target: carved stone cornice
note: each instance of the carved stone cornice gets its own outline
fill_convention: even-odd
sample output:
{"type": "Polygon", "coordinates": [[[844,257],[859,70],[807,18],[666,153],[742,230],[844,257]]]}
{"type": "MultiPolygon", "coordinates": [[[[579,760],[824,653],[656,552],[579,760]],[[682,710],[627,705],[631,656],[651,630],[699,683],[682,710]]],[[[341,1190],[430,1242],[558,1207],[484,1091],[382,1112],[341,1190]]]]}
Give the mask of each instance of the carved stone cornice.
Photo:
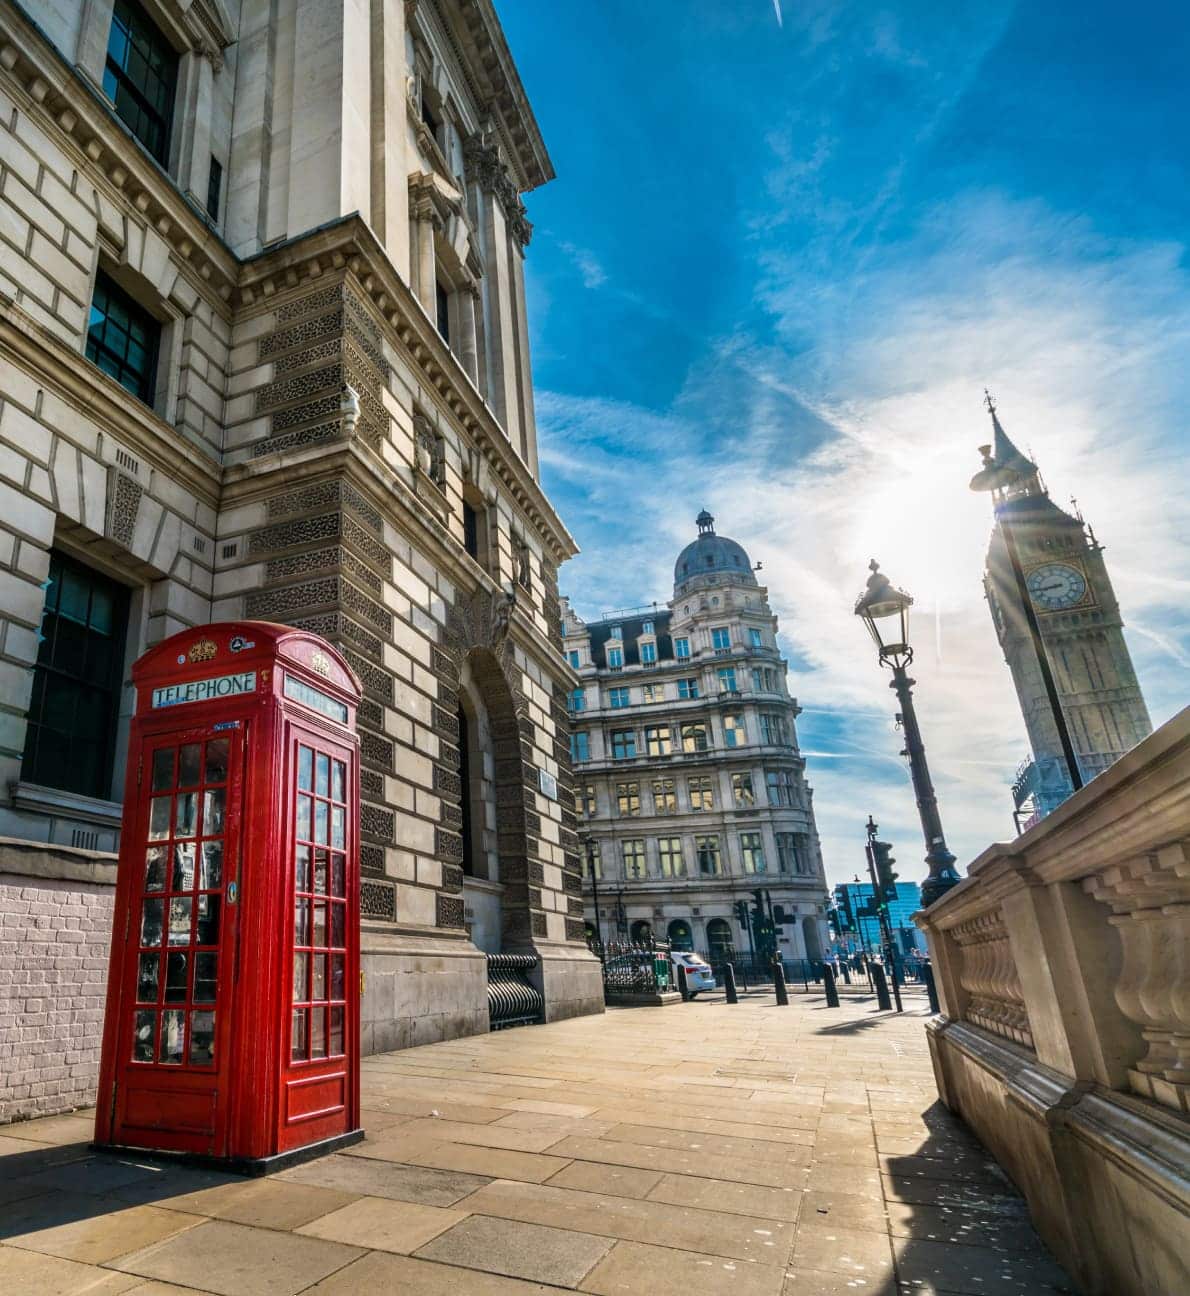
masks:
{"type": "Polygon", "coordinates": [[[469,136],[464,143],[464,158],[468,172],[485,192],[493,194],[502,206],[509,230],[523,248],[527,246],[531,239],[532,225],[527,219],[526,210],[507,168],[501,158],[499,147],[491,129],[487,127],[469,136]]]}

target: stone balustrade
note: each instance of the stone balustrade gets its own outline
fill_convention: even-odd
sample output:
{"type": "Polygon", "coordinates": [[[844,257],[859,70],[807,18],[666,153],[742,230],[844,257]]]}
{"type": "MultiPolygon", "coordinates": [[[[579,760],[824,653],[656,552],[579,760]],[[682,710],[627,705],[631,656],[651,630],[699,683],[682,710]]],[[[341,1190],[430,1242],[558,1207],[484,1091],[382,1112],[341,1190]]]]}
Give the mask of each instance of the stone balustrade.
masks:
{"type": "Polygon", "coordinates": [[[1019,839],[987,848],[969,867],[967,879],[917,917],[932,951],[942,1012],[928,1027],[940,1094],[972,1126],[1028,1197],[1042,1235],[1089,1292],[1146,1293],[1190,1290],[1184,1241],[1190,1234],[1190,808],[1190,716],[1190,709],[1178,715],[1019,839]]]}

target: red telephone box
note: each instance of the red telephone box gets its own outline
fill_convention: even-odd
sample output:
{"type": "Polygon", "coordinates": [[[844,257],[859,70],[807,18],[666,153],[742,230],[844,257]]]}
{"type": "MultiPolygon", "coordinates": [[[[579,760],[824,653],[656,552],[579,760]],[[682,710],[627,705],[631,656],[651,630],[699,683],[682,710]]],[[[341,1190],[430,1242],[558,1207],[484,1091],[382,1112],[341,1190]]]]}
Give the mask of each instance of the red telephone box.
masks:
{"type": "Polygon", "coordinates": [[[247,621],[204,626],[176,634],[145,654],[132,669],[138,702],[131,732],[96,1121],[98,1145],[170,1151],[214,1159],[256,1174],[359,1140],[358,740],[354,728],[361,687],[338,651],[313,634],[280,625],[247,621]]]}

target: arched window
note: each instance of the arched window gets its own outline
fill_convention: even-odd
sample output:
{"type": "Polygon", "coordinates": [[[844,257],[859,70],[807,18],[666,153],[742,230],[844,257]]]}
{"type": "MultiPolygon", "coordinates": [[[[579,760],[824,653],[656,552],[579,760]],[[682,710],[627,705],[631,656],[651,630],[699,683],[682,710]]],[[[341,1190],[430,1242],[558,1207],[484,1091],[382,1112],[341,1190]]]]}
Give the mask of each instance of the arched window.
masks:
{"type": "Polygon", "coordinates": [[[638,920],[631,923],[630,935],[631,943],[639,945],[646,945],[652,943],[652,925],[646,920],[638,920]]]}
{"type": "Polygon", "coordinates": [[[728,922],[721,918],[716,918],[709,921],[707,925],[707,935],[708,951],[712,961],[724,961],[730,959],[734,954],[732,931],[728,922]]]}
{"type": "Polygon", "coordinates": [[[668,935],[672,948],[676,950],[692,952],[693,948],[692,929],[687,921],[680,919],[675,919],[668,924],[668,935]]]}

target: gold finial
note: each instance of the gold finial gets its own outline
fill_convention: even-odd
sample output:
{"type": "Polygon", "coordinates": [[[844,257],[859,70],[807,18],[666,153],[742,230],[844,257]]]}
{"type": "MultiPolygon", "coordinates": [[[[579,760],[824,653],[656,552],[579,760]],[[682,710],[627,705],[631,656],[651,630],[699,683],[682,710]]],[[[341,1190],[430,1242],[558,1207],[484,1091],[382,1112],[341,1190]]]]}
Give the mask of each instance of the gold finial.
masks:
{"type": "Polygon", "coordinates": [[[879,572],[879,563],[874,558],[870,560],[869,566],[869,570],[874,573],[879,572]]]}

